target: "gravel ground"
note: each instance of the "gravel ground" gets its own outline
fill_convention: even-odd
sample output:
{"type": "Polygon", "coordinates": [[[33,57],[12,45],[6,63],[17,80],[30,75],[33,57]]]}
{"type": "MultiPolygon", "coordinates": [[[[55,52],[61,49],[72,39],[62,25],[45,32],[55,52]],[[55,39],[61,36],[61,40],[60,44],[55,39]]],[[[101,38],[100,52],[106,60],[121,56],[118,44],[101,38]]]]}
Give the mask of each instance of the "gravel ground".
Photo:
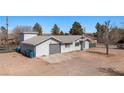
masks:
{"type": "Polygon", "coordinates": [[[105,48],[103,47],[96,47],[98,48],[93,48],[86,51],[79,51],[61,54],[58,54],[45,57],[35,58],[28,58],[20,54],[15,52],[7,53],[1,53],[0,56],[0,75],[5,75],[29,76],[89,76],[114,75],[124,75],[124,50],[120,50],[112,47],[110,50],[110,54],[108,55],[109,56],[105,55],[105,48]],[[50,64],[53,63],[55,64],[50,64]]]}

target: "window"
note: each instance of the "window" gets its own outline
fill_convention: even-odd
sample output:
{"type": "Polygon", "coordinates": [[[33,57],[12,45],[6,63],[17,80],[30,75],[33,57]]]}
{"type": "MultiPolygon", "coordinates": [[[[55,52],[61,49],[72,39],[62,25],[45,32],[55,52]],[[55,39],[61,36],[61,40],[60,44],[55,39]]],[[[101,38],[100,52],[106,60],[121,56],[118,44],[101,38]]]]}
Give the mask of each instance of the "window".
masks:
{"type": "Polygon", "coordinates": [[[77,42],[76,41],[75,46],[79,46],[79,42],[77,42]]]}
{"type": "Polygon", "coordinates": [[[70,44],[65,44],[65,48],[69,48],[70,46],[70,44]]]}

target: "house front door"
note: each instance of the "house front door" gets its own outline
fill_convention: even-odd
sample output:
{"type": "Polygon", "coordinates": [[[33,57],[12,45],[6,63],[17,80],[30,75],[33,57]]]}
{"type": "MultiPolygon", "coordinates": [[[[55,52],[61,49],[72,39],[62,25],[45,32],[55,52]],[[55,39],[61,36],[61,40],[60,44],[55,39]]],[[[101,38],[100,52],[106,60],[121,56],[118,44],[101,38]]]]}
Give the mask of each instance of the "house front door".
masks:
{"type": "Polygon", "coordinates": [[[83,50],[85,47],[85,41],[80,41],[81,46],[81,50],[83,50]]]}

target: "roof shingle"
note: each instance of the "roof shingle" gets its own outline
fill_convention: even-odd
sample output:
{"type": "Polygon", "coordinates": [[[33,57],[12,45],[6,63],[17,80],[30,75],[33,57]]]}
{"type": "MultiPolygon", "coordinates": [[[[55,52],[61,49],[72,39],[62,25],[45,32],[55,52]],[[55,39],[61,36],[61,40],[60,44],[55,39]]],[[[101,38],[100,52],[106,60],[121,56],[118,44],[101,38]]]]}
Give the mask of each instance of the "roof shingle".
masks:
{"type": "Polygon", "coordinates": [[[41,43],[51,38],[56,39],[58,42],[63,43],[71,43],[76,40],[81,38],[83,36],[79,35],[64,35],[66,36],[61,35],[57,36],[59,35],[56,35],[52,36],[36,36],[27,40],[26,40],[21,43],[25,44],[36,45],[41,43]]]}

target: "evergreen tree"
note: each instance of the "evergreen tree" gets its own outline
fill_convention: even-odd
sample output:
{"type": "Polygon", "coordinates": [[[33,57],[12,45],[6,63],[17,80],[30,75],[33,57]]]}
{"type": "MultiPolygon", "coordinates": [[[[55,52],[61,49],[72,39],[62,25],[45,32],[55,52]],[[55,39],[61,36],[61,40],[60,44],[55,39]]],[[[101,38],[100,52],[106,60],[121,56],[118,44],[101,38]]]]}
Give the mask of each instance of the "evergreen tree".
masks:
{"type": "Polygon", "coordinates": [[[38,23],[36,23],[33,28],[33,31],[38,32],[40,36],[41,34],[42,36],[42,31],[43,33],[41,25],[38,23]]]}
{"type": "Polygon", "coordinates": [[[64,35],[63,30],[62,32],[61,30],[60,35],[64,35]]]}
{"type": "Polygon", "coordinates": [[[71,29],[70,29],[69,33],[72,35],[80,35],[84,34],[83,28],[82,27],[80,23],[78,22],[74,22],[71,29]]]}
{"type": "Polygon", "coordinates": [[[60,33],[60,28],[56,25],[58,24],[55,24],[52,29],[51,34],[54,35],[59,35],[60,33]]]}

